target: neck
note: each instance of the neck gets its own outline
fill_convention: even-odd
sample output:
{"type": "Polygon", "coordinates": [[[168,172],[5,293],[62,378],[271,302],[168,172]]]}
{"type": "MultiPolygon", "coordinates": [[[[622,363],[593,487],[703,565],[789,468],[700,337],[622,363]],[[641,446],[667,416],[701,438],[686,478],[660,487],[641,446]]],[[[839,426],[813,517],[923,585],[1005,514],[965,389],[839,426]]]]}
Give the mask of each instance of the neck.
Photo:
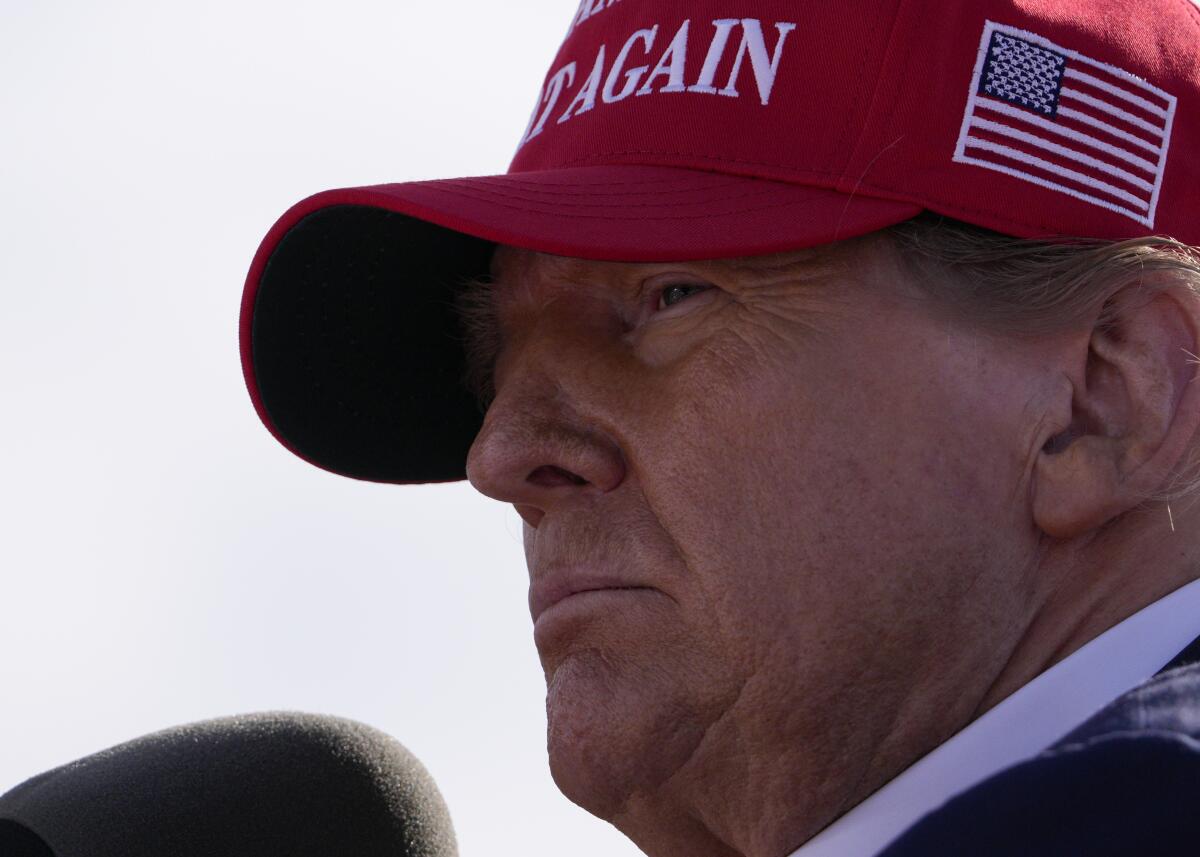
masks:
{"type": "MultiPolygon", "coordinates": [[[[766,682],[748,681],[733,708],[709,727],[685,764],[652,792],[633,795],[610,820],[648,855],[662,857],[784,857],[886,783],[910,763],[942,742],[968,721],[980,687],[960,692],[971,684],[972,670],[947,667],[936,654],[929,665],[914,663],[897,682],[894,661],[885,653],[875,662],[864,658],[859,672],[840,681],[806,676],[801,667],[796,667],[797,685],[811,689],[800,702],[766,682]],[[871,712],[871,717],[844,717],[832,722],[813,713],[829,710],[871,712]]],[[[935,644],[929,650],[941,652],[946,647],[935,644]]]]}
{"type": "Polygon", "coordinates": [[[1026,631],[980,705],[975,716],[984,713],[1051,666],[1058,663],[1107,630],[1200,575],[1200,514],[1193,508],[1152,504],[1080,539],[1064,542],[1046,541],[1037,575],[1044,586],[1026,631]]]}
{"type": "Polygon", "coordinates": [[[749,681],[732,709],[709,727],[685,764],[653,793],[632,796],[610,820],[650,856],[667,857],[783,857],[894,777],[897,773],[1047,669],[1136,612],[1200,575],[1200,515],[1159,505],[1082,539],[1066,542],[1046,540],[1030,566],[1021,573],[1021,592],[1005,610],[985,605],[983,612],[943,613],[934,639],[907,640],[900,650],[882,647],[877,661],[866,652],[852,681],[805,674],[800,664],[794,671],[798,685],[814,690],[782,707],[779,689],[749,681]],[[831,722],[812,713],[830,710],[872,712],[863,720],[831,722]],[[900,651],[926,653],[896,672],[900,651]],[[985,628],[990,615],[1012,616],[985,628]],[[817,688],[826,688],[832,697],[823,699],[817,688]]]}

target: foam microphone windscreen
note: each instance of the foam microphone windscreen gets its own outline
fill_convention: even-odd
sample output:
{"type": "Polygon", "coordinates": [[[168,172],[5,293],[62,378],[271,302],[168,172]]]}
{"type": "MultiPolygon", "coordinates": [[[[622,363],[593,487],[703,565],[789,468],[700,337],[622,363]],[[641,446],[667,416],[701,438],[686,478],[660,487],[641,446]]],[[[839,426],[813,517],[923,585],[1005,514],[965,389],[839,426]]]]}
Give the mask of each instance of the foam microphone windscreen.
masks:
{"type": "Polygon", "coordinates": [[[285,712],[268,712],[203,721],[144,736],[33,777],[0,797],[0,855],[18,857],[449,857],[458,854],[447,808],[427,770],[399,742],[379,730],[342,718],[285,712]]]}

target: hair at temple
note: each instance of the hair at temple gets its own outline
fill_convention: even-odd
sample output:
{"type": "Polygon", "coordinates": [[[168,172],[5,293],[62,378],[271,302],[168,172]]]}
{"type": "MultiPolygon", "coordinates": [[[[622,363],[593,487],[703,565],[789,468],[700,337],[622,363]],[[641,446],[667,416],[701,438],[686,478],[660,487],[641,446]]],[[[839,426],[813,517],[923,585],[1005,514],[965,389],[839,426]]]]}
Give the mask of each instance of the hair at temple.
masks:
{"type": "Polygon", "coordinates": [[[1107,302],[1120,288],[1135,284],[1146,290],[1147,299],[1163,289],[1180,288],[1200,297],[1200,250],[1165,237],[1149,236],[1117,242],[1066,237],[1051,239],[1020,239],[927,212],[888,230],[903,260],[919,286],[965,320],[997,333],[1034,336],[1069,329],[1098,313],[1102,324],[1106,320],[1107,302]]]}

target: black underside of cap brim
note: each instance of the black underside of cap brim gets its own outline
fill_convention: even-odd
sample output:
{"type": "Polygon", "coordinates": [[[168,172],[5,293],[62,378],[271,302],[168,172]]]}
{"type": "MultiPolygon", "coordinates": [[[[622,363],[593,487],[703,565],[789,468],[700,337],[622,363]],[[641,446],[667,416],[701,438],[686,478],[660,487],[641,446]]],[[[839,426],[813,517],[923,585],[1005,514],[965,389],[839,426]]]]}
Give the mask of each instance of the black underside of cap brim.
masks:
{"type": "Polygon", "coordinates": [[[453,299],[464,280],[488,274],[492,243],[401,214],[367,206],[339,205],[318,210],[290,229],[273,252],[260,281],[253,311],[251,360],[261,403],[278,436],[299,455],[330,471],[370,481],[402,483],[454,481],[464,479],[466,454],[483,421],[481,409],[464,384],[464,351],[453,299]]]}

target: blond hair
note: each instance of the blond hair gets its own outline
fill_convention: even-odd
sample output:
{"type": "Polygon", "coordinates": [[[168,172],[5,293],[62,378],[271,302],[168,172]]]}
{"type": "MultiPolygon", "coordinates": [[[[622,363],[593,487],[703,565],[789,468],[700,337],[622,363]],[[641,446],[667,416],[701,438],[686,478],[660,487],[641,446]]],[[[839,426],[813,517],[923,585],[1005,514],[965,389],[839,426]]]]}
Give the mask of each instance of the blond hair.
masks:
{"type": "Polygon", "coordinates": [[[1066,330],[1097,318],[1106,321],[1106,303],[1120,288],[1137,283],[1149,296],[1172,287],[1200,297],[1200,250],[1164,236],[1146,236],[1120,241],[1074,238],[1050,240],[1021,239],[928,213],[888,229],[905,264],[920,287],[942,304],[956,311],[963,320],[1000,333],[1012,335],[1038,335],[1066,330]]]}
{"type": "MultiPolygon", "coordinates": [[[[904,265],[922,291],[959,319],[1002,336],[1034,336],[1064,331],[1083,325],[1112,326],[1113,295],[1132,284],[1141,290],[1147,300],[1168,289],[1183,292],[1191,301],[1200,301],[1200,249],[1164,236],[1146,236],[1119,241],[1073,238],[1042,240],[1016,238],[927,212],[888,229],[904,265]]],[[[1167,486],[1147,500],[1166,501],[1200,491],[1200,446],[1194,446],[1190,458],[1179,468],[1167,486]]]]}

